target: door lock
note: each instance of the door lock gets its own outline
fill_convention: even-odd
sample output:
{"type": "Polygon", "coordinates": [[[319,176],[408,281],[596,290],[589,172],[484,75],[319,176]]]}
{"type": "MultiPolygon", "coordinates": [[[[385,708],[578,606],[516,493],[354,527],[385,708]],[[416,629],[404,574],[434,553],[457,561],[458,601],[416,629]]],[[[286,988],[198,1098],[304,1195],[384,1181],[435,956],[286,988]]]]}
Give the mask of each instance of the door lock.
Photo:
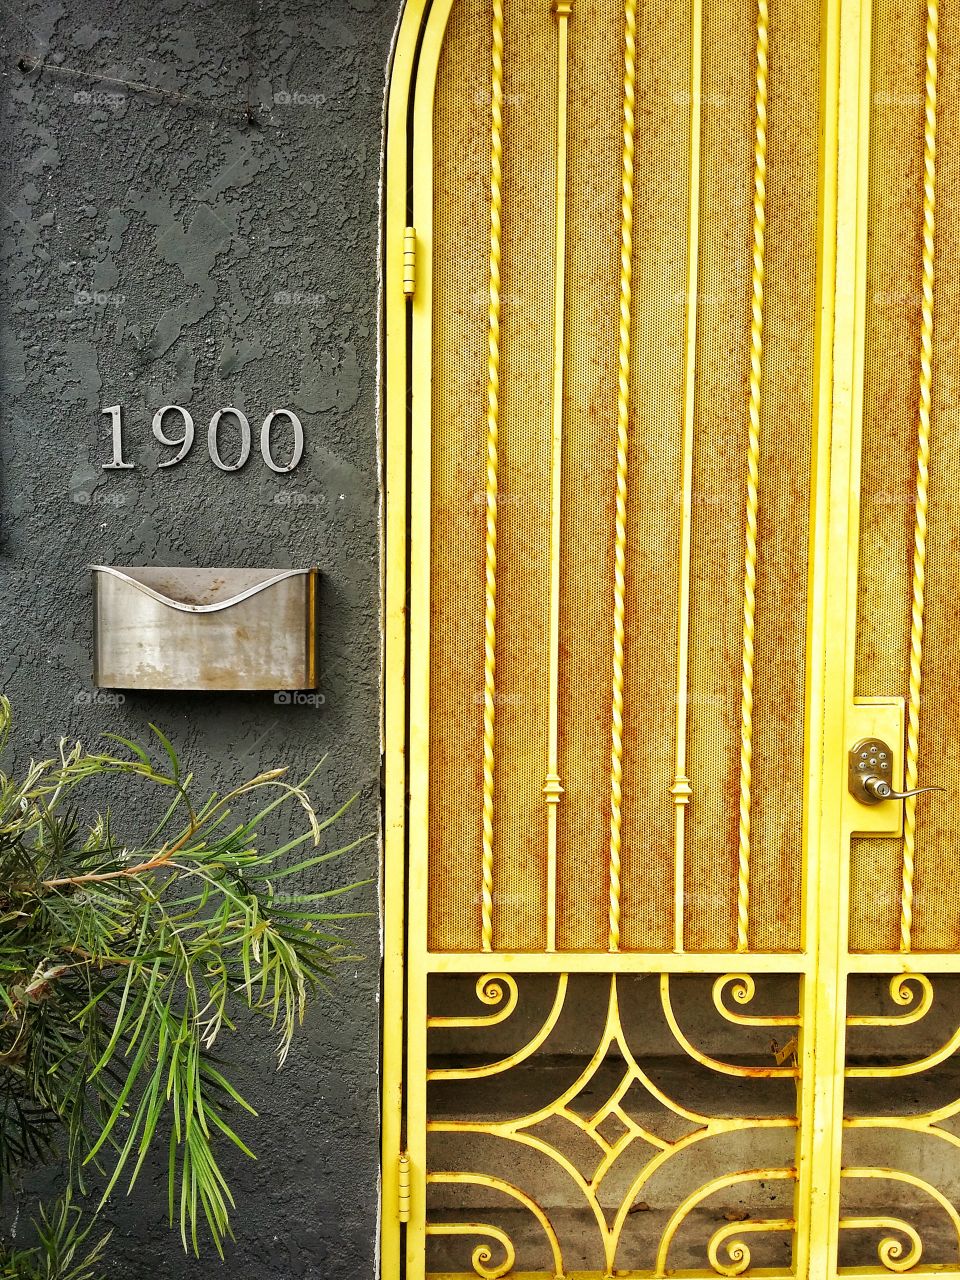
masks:
{"type": "Polygon", "coordinates": [[[862,739],[856,743],[849,753],[848,787],[851,793],[858,801],[866,805],[875,805],[887,799],[901,799],[931,791],[944,791],[942,786],[927,786],[905,791],[894,791],[892,784],[892,751],[885,741],[875,737],[862,739]]]}

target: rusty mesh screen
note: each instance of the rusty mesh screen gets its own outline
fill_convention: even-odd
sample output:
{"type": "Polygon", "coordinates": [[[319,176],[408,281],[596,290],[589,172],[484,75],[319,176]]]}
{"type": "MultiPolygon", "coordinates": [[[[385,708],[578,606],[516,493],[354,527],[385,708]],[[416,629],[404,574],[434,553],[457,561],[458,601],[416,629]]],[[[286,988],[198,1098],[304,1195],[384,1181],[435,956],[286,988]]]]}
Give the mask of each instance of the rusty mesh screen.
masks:
{"type": "MultiPolygon", "coordinates": [[[[694,788],[687,869],[687,945],[694,950],[724,950],[735,946],[745,503],[752,230],[754,14],[748,5],[705,5],[699,313],[695,454],[688,772],[694,788]]],[[[751,947],[767,950],[795,949],[800,943],[801,810],[806,609],[816,272],[817,150],[810,117],[818,98],[818,8],[800,0],[770,7],[766,260],[755,674],[751,896],[751,947]]]]}
{"type": "MultiPolygon", "coordinates": [[[[555,119],[555,30],[538,0],[522,0],[507,7],[504,36],[504,127],[497,606],[496,763],[494,877],[494,945],[511,949],[540,949],[545,943],[545,829],[542,792],[547,745],[547,624],[549,601],[549,512],[555,180],[550,122],[555,119]]],[[[434,474],[431,691],[431,789],[436,806],[431,842],[439,892],[431,896],[431,945],[442,949],[479,946],[479,914],[486,359],[489,220],[490,6],[480,0],[463,0],[454,10],[440,68],[436,114],[435,358],[442,373],[435,381],[433,451],[434,474]]]]}
{"type": "Polygon", "coordinates": [[[487,254],[483,230],[487,221],[490,160],[485,122],[488,115],[490,36],[483,0],[463,0],[453,8],[436,84],[436,138],[433,279],[437,305],[434,310],[434,384],[432,450],[432,504],[430,710],[429,943],[436,950],[480,948],[480,909],[477,877],[482,758],[481,714],[483,623],[483,574],[482,521],[487,254]]]}
{"type": "MultiPolygon", "coordinates": [[[[559,721],[558,944],[561,949],[606,950],[623,10],[619,0],[577,0],[570,28],[559,721]]],[[[454,7],[438,75],[435,142],[429,946],[436,951],[480,949],[483,511],[489,182],[490,0],[461,0],[454,7]]],[[[673,927],[673,804],[684,315],[688,197],[689,12],[662,0],[640,7],[630,450],[628,483],[622,946],[627,949],[670,950],[673,927]]],[[[497,657],[494,946],[516,952],[544,948],[546,915],[546,814],[550,463],[557,23],[542,0],[507,0],[497,657]]],[[[706,8],[688,770],[695,794],[689,811],[687,944],[691,949],[723,949],[734,943],[755,33],[752,16],[731,3],[706,8]]],[[[767,283],[757,644],[752,946],[788,950],[799,945],[800,810],[816,232],[816,135],[807,125],[817,99],[817,6],[798,0],[771,13],[767,283]]]]}
{"type": "MultiPolygon", "coordinates": [[[[920,309],[925,5],[876,0],[873,16],[869,231],[856,693],[863,696],[907,696],[916,468],[920,309]]],[[[958,430],[955,318],[960,301],[960,59],[958,14],[944,10],[940,19],[932,443],[924,625],[919,781],[945,783],[947,792],[921,801],[918,810],[913,946],[917,950],[954,950],[960,947],[960,922],[953,895],[941,891],[960,875],[956,832],[960,823],[960,798],[951,783],[960,771],[960,720],[957,715],[956,676],[960,627],[957,584],[960,567],[960,434],[958,430]]],[[[852,843],[851,946],[856,951],[896,950],[899,944],[900,888],[902,845],[898,840],[860,839],[852,843]]]]}
{"type": "Polygon", "coordinates": [[[564,554],[561,563],[560,767],[565,793],[559,809],[558,866],[558,942],[566,948],[601,949],[606,947],[609,821],[615,451],[611,428],[617,395],[616,372],[622,119],[622,20],[616,0],[591,0],[571,25],[569,97],[567,305],[564,456],[561,517],[564,554]]]}
{"type": "MultiPolygon", "coordinates": [[[[565,947],[582,950],[606,949],[610,820],[612,634],[616,453],[615,444],[623,82],[623,6],[615,0],[594,0],[577,11],[571,39],[568,296],[561,606],[561,776],[568,791],[560,807],[558,938],[565,947]]],[[[670,949],[673,907],[673,804],[667,790],[672,780],[675,745],[677,586],[682,353],[687,207],[689,28],[685,9],[656,0],[638,15],[637,117],[640,122],[635,165],[632,355],[628,495],[622,899],[624,949],[670,949]]]]}

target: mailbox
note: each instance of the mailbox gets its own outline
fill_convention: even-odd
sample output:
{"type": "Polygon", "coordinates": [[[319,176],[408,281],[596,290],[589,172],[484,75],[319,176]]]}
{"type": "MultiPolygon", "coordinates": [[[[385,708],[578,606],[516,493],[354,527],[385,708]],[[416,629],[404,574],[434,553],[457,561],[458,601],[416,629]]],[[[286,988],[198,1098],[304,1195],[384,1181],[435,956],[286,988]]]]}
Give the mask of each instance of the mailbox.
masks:
{"type": "Polygon", "coordinates": [[[173,568],[92,566],[95,608],[95,682],[98,687],[153,690],[295,690],[316,688],[316,569],[173,568]]]}

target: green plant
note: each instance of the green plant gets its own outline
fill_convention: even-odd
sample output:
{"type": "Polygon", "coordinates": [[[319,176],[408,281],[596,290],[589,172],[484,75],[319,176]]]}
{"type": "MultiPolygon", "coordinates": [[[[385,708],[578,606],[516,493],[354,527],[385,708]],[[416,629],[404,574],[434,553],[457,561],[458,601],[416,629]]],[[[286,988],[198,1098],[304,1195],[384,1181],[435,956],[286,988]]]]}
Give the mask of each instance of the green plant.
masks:
{"type": "Polygon", "coordinates": [[[82,1228],[80,1211],[73,1205],[68,1191],[52,1213],[40,1208],[40,1221],[34,1224],[38,1244],[25,1249],[9,1249],[0,1243],[0,1280],[98,1280],[102,1261],[110,1238],[109,1231],[92,1244],[89,1239],[95,1227],[92,1221],[82,1228]]]}
{"type": "MultiPolygon", "coordinates": [[[[204,1223],[221,1257],[234,1201],[219,1160],[225,1143],[253,1155],[234,1127],[237,1113],[252,1112],[216,1051],[243,1008],[264,1016],[276,1033],[279,1064],[284,1062],[308,1001],[337,961],[342,920],[358,914],[332,910],[329,899],[358,885],[308,892],[297,887],[320,864],[358,846],[360,839],[330,852],[293,855],[301,845],[314,846],[347,806],[321,821],[303,783],[287,783],[282,768],[261,774],[219,797],[216,793],[197,803],[169,740],[154,726],[159,764],[138,744],[116,737],[129,754],[94,753],[61,742],[59,759],[31,763],[19,781],[0,772],[0,1185],[5,1189],[19,1169],[61,1151],[71,1185],[86,1193],[85,1175],[94,1167],[104,1183],[99,1208],[119,1184],[130,1190],[154,1147],[166,1148],[168,1211],[186,1246],[199,1250],[198,1230],[204,1223]],[[146,835],[119,834],[109,810],[84,818],[88,786],[117,778],[167,792],[162,814],[146,835]],[[307,829],[278,847],[260,848],[259,831],[267,816],[287,802],[299,807],[307,829]],[[235,804],[264,791],[275,792],[258,812],[239,821],[230,816],[235,804]]],[[[37,1225],[39,1245],[29,1257],[0,1253],[2,1277],[88,1280],[96,1261],[78,1259],[85,1236],[68,1201],[37,1225]],[[51,1270],[58,1253],[70,1260],[51,1270]]],[[[10,704],[0,697],[0,748],[10,729],[10,704]]],[[[131,813],[144,811],[140,798],[130,801],[131,813]]]]}

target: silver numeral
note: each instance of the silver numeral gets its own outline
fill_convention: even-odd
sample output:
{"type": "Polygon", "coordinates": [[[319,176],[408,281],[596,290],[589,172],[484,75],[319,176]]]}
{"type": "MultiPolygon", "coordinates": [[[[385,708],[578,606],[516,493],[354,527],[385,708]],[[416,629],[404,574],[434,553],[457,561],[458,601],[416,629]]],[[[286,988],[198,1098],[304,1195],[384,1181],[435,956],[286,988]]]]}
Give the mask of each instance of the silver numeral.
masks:
{"type": "MultiPolygon", "coordinates": [[[[269,411],[261,426],[259,442],[262,460],[274,473],[285,474],[293,471],[303,459],[305,444],[304,428],[297,414],[288,408],[277,408],[269,411]],[[289,461],[282,463],[277,461],[274,452],[274,429],[284,418],[289,425],[292,433],[289,461]]],[[[218,469],[225,472],[235,472],[243,468],[250,458],[252,440],[250,423],[244,412],[234,406],[223,406],[214,413],[209,423],[207,438],[209,458],[218,469]],[[224,415],[233,415],[239,430],[239,447],[235,461],[225,462],[221,450],[221,439],[224,415]]],[[[152,433],[159,444],[178,452],[157,462],[159,468],[169,468],[185,460],[195,444],[195,424],[191,412],[181,405],[170,403],[160,407],[152,417],[152,433]],[[170,415],[180,415],[182,433],[172,434],[164,425],[170,421],[170,415]]],[[[125,460],[123,452],[123,408],[118,404],[100,410],[111,422],[111,460],[102,464],[102,469],[134,469],[136,463],[125,460]]]]}
{"type": "Polygon", "coordinates": [[[260,447],[263,460],[270,469],[277,473],[285,473],[293,471],[301,460],[304,449],[304,434],[302,424],[297,415],[287,409],[273,409],[263,422],[260,439],[260,447]],[[280,415],[285,415],[293,427],[293,448],[290,460],[286,465],[279,465],[273,457],[271,429],[275,419],[280,415]]]}
{"type": "Polygon", "coordinates": [[[211,460],[221,470],[227,472],[236,471],[242,468],[248,460],[251,446],[251,436],[249,422],[243,412],[232,406],[227,406],[217,410],[211,419],[208,431],[208,449],[211,460]],[[240,425],[240,451],[236,462],[232,464],[224,463],[219,452],[219,429],[222,416],[228,413],[234,414],[240,425]]]}
{"type": "Polygon", "coordinates": [[[189,411],[179,405],[169,404],[159,409],[154,416],[152,426],[154,436],[160,443],[169,447],[179,447],[180,451],[174,457],[159,461],[158,466],[162,468],[172,466],[180,462],[186,457],[193,445],[195,432],[193,419],[189,411]],[[181,415],[183,423],[183,435],[179,437],[170,437],[165,434],[163,428],[163,421],[166,414],[175,412],[181,415]]]}
{"type": "Polygon", "coordinates": [[[102,415],[111,415],[111,433],[112,455],[111,461],[103,464],[102,469],[133,469],[134,463],[123,461],[122,450],[122,410],[120,404],[102,409],[102,415]]]}

